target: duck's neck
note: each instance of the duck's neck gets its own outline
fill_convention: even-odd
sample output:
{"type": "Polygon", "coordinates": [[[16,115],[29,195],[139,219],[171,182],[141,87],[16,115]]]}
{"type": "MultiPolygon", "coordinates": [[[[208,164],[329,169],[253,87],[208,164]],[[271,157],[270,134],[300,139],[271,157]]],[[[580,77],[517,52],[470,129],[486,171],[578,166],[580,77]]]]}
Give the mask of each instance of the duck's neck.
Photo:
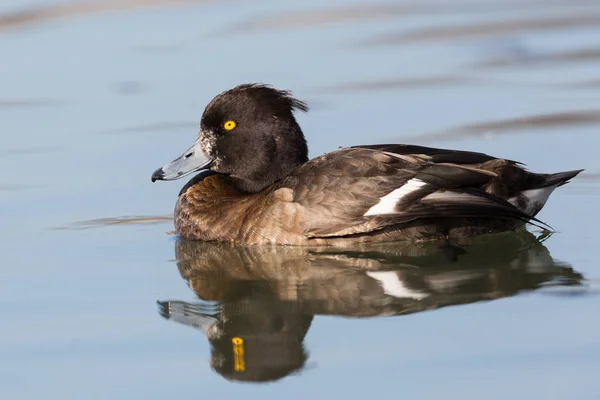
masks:
{"type": "Polygon", "coordinates": [[[294,169],[308,161],[308,149],[306,140],[301,129],[295,120],[293,120],[290,129],[280,136],[270,136],[262,150],[266,150],[264,157],[256,154],[252,170],[247,170],[240,174],[231,174],[230,177],[234,185],[240,192],[253,193],[259,192],[279,181],[289,175],[294,169]]]}

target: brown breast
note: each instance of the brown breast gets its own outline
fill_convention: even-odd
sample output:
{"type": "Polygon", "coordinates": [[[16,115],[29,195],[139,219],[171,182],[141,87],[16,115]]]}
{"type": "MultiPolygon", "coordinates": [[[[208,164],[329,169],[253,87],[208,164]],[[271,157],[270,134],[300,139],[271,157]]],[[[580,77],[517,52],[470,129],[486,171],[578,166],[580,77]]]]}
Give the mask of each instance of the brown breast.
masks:
{"type": "Polygon", "coordinates": [[[226,177],[221,175],[212,175],[193,185],[180,195],[175,210],[175,225],[177,233],[188,239],[208,241],[219,241],[242,244],[279,244],[302,245],[306,240],[302,233],[303,229],[302,213],[298,212],[299,205],[293,202],[292,190],[288,188],[272,189],[253,194],[239,193],[226,177]]]}

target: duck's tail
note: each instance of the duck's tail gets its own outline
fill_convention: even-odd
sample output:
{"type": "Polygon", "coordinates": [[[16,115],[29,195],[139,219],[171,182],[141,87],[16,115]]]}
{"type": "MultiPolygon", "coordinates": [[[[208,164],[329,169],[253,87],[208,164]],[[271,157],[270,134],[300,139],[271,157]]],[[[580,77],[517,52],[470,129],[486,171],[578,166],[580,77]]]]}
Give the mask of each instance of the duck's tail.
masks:
{"type": "Polygon", "coordinates": [[[575,170],[543,175],[546,179],[543,187],[554,186],[558,187],[563,185],[569,182],[573,178],[583,171],[585,169],[578,169],[580,170],[575,170]]]}

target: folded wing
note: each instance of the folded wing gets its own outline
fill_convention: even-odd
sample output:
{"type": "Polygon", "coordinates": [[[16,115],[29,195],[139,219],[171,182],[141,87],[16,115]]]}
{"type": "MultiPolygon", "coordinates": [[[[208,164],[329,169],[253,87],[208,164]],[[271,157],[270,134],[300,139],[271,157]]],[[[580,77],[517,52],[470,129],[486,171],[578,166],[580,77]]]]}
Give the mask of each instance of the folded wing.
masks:
{"type": "Polygon", "coordinates": [[[348,148],[313,160],[304,167],[309,169],[296,174],[289,183],[293,186],[295,196],[294,201],[312,211],[304,233],[309,237],[332,237],[365,233],[418,220],[427,220],[461,218],[506,219],[541,222],[501,197],[484,190],[498,178],[498,173],[481,167],[486,163],[497,159],[485,154],[429,148],[419,146],[382,145],[366,147],[348,148]],[[328,175],[318,174],[310,175],[310,168],[333,172],[328,175]]]}

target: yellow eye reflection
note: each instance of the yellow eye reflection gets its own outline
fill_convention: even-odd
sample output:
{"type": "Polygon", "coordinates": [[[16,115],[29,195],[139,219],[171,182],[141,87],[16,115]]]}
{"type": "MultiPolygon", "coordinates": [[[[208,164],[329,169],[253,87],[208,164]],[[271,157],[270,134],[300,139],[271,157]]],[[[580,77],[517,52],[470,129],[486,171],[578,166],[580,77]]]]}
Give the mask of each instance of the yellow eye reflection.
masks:
{"type": "Polygon", "coordinates": [[[233,345],[234,363],[234,367],[235,371],[241,372],[245,372],[244,347],[244,342],[242,338],[238,337],[234,337],[232,340],[233,345]]]}
{"type": "Polygon", "coordinates": [[[229,131],[233,130],[236,126],[237,125],[236,122],[232,120],[229,120],[225,122],[223,126],[225,130],[229,131]]]}

